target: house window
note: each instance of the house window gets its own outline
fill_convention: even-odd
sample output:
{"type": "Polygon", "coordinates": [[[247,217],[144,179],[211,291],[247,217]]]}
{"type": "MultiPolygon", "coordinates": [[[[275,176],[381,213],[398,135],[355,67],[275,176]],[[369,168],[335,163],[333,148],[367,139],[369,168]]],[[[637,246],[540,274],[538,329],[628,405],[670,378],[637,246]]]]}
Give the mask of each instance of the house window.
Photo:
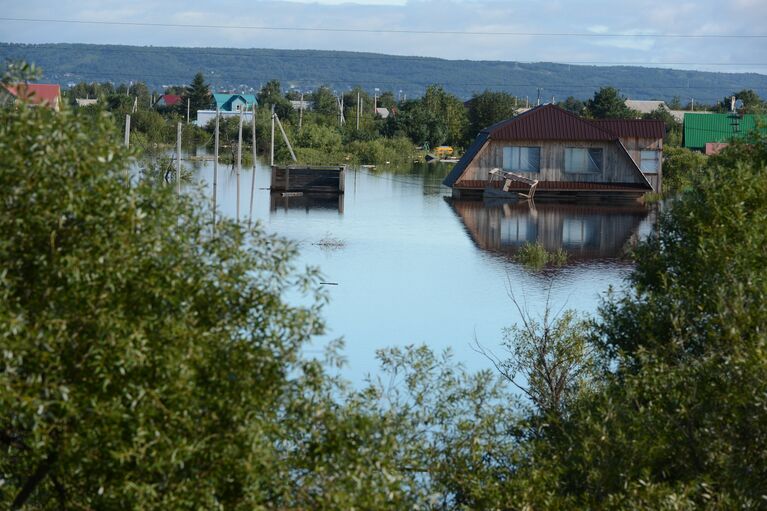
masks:
{"type": "Polygon", "coordinates": [[[569,147],[565,149],[565,172],[574,173],[601,173],[602,169],[603,156],[603,152],[602,148],[577,148],[569,147]]]}
{"type": "Polygon", "coordinates": [[[503,169],[509,171],[534,172],[539,172],[540,168],[540,147],[505,147],[503,150],[503,169]]]}
{"type": "Polygon", "coordinates": [[[640,153],[640,168],[643,172],[648,173],[657,173],[659,168],[660,152],[653,150],[641,150],[640,153]]]}

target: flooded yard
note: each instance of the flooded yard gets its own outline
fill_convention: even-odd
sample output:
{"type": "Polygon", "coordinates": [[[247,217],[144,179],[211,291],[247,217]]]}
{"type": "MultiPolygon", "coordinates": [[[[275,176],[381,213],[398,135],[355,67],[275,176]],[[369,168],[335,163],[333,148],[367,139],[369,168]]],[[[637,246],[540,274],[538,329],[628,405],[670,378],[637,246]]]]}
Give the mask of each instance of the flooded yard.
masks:
{"type": "MultiPolygon", "coordinates": [[[[511,291],[531,312],[543,311],[549,291],[552,308],[568,307],[590,315],[596,312],[601,296],[611,287],[620,288],[632,265],[625,257],[626,246],[651,230],[654,214],[642,206],[594,206],[540,203],[532,207],[525,203],[457,201],[450,198],[450,190],[440,184],[449,168],[438,165],[415,165],[407,171],[359,168],[348,169],[344,196],[284,197],[268,192],[271,169],[259,162],[256,172],[253,217],[267,228],[300,244],[299,264],[318,266],[329,285],[330,302],[324,312],[329,334],[317,340],[310,351],[319,353],[328,340],[343,337],[348,365],[344,375],[356,383],[376,370],[375,351],[381,347],[422,343],[438,350],[450,348],[469,369],[488,368],[488,361],[470,347],[475,339],[490,349],[497,349],[502,337],[502,329],[520,320],[509,295],[511,291]],[[523,243],[538,241],[548,250],[565,249],[569,260],[563,267],[532,270],[516,262],[515,253],[523,243]]],[[[217,204],[221,213],[233,217],[236,210],[236,175],[230,166],[219,165],[217,204]]],[[[240,215],[248,219],[252,171],[249,167],[240,174],[240,215]]],[[[194,177],[212,191],[212,161],[196,162],[194,177]]]]}

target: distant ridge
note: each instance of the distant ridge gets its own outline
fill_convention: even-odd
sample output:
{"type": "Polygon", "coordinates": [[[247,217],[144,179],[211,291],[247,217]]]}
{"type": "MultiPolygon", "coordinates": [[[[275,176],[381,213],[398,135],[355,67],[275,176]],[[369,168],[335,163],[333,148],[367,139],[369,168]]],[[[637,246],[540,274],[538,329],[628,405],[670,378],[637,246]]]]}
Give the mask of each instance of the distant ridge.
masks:
{"type": "Polygon", "coordinates": [[[42,67],[45,73],[44,80],[59,83],[63,86],[81,81],[144,81],[158,92],[164,85],[187,84],[197,71],[204,71],[208,81],[217,89],[259,88],[270,79],[278,79],[283,86],[309,90],[323,84],[340,91],[358,84],[371,91],[375,88],[413,97],[421,96],[428,85],[437,84],[464,99],[485,89],[506,91],[535,103],[540,87],[542,102],[574,96],[581,99],[590,98],[599,87],[610,85],[619,88],[624,95],[632,99],[656,99],[669,101],[676,95],[684,105],[693,97],[696,103],[712,103],[735,91],[752,88],[762,97],[767,97],[767,75],[752,73],[722,73],[629,66],[605,66],[493,61],[448,60],[426,57],[412,57],[367,53],[309,50],[156,47],[79,44],[26,44],[0,43],[0,59],[26,60],[42,67]]]}

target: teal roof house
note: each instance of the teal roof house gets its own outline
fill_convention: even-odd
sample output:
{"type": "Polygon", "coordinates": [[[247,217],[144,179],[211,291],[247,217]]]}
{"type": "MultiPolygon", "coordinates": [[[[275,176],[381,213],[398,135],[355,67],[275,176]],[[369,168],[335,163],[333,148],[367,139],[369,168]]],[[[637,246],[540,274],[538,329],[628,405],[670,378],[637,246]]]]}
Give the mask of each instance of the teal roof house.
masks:
{"type": "Polygon", "coordinates": [[[214,107],[222,112],[238,112],[244,108],[245,112],[252,110],[253,106],[257,106],[257,101],[255,95],[249,94],[231,94],[213,93],[214,103],[214,107]]]}

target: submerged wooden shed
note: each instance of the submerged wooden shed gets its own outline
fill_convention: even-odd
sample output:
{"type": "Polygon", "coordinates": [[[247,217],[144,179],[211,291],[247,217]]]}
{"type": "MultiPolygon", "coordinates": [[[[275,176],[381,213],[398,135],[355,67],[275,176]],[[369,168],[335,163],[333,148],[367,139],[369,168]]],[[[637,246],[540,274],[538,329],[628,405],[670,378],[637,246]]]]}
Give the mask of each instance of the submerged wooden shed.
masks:
{"type": "MultiPolygon", "coordinates": [[[[486,190],[502,187],[502,182],[491,179],[490,170],[497,168],[539,181],[535,198],[558,197],[593,199],[613,198],[634,199],[649,191],[660,191],[662,175],[662,146],[665,129],[663,122],[654,120],[587,120],[553,105],[543,105],[484,129],[442,183],[452,188],[454,197],[482,196],[486,190]]],[[[515,186],[522,190],[527,187],[520,183],[515,186]]]]}
{"type": "Polygon", "coordinates": [[[345,165],[323,166],[293,165],[286,166],[273,166],[271,177],[271,190],[278,192],[297,192],[344,193],[345,165]]]}

